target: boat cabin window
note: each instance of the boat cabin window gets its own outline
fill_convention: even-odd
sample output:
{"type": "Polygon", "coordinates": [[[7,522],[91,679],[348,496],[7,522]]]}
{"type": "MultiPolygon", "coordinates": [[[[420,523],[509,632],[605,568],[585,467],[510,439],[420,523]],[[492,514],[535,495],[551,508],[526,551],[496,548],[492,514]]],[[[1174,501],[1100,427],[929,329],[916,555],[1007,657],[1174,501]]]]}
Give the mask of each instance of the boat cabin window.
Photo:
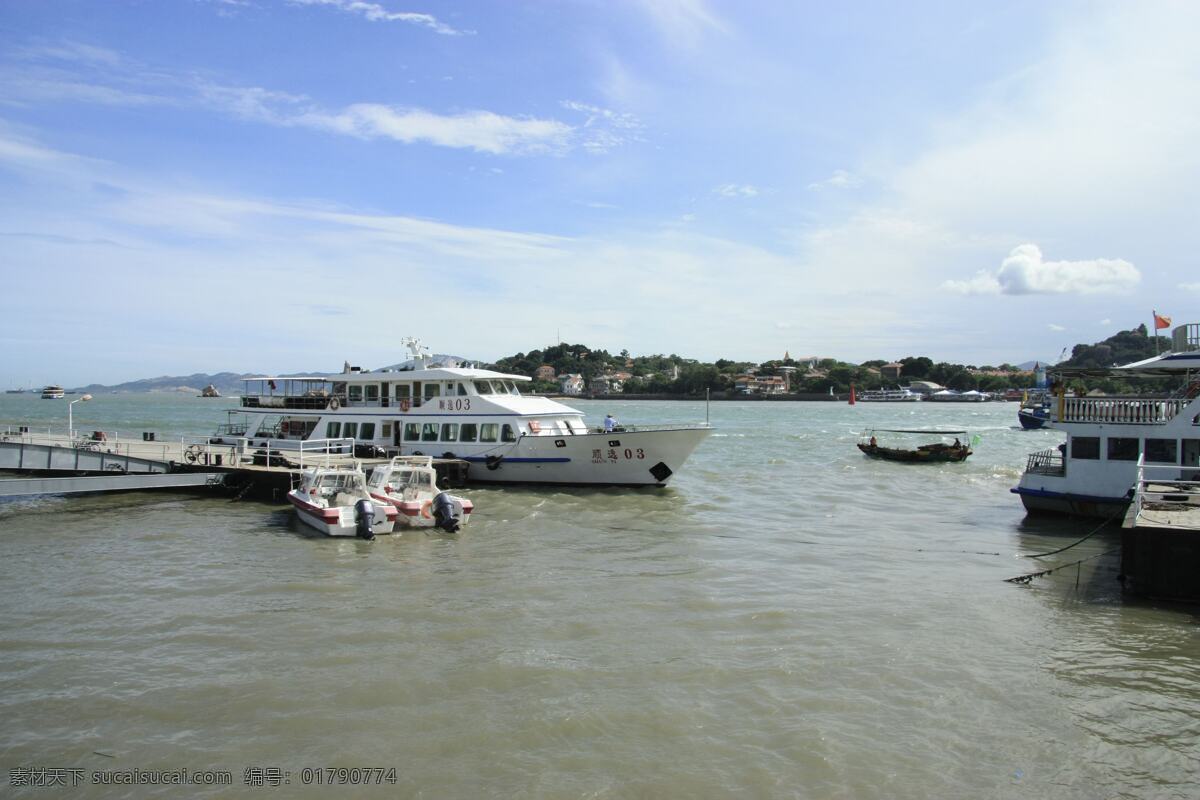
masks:
{"type": "Polygon", "coordinates": [[[410,383],[395,383],[393,389],[393,394],[397,401],[411,399],[412,387],[410,383]]]}
{"type": "Polygon", "coordinates": [[[362,386],[358,384],[353,384],[348,386],[348,398],[350,402],[357,402],[362,400],[362,386]]]}
{"type": "Polygon", "coordinates": [[[357,438],[358,434],[358,423],[347,422],[343,424],[343,438],[357,438]]]}
{"type": "Polygon", "coordinates": [[[376,424],[373,422],[365,422],[360,425],[359,438],[363,440],[373,440],[375,437],[375,428],[376,424]]]}
{"type": "Polygon", "coordinates": [[[341,422],[328,422],[326,430],[326,438],[331,439],[341,438],[341,422]]]}
{"type": "Polygon", "coordinates": [[[1137,438],[1119,437],[1110,437],[1107,441],[1107,460],[1137,461],[1139,451],[1137,438]]]}
{"type": "Polygon", "coordinates": [[[460,432],[459,441],[464,442],[475,442],[478,438],[478,426],[474,423],[465,423],[460,426],[460,432]]]}
{"type": "Polygon", "coordinates": [[[507,380],[503,381],[503,385],[509,394],[518,395],[520,394],[515,381],[507,380]]]}
{"type": "Polygon", "coordinates": [[[404,435],[403,437],[405,441],[420,441],[420,425],[417,423],[410,423],[412,422],[404,424],[404,435]]]}
{"type": "Polygon", "coordinates": [[[457,392],[456,390],[457,396],[464,396],[468,395],[468,391],[466,385],[460,381],[455,384],[457,392]]]}
{"type": "Polygon", "coordinates": [[[423,423],[422,430],[421,440],[425,442],[434,442],[438,441],[438,425],[435,423],[423,423]]]}
{"type": "Polygon", "coordinates": [[[1178,463],[1178,451],[1176,439],[1156,439],[1146,438],[1145,443],[1145,454],[1147,462],[1171,463],[1178,463]]]}
{"type": "Polygon", "coordinates": [[[455,423],[444,423],[441,427],[441,441],[446,442],[453,442],[458,441],[459,425],[455,423]]]}
{"type": "Polygon", "coordinates": [[[493,393],[491,382],[484,380],[475,380],[474,383],[475,388],[478,394],[483,395],[488,395],[493,393]]]}
{"type": "Polygon", "coordinates": [[[1099,460],[1099,437],[1072,437],[1071,442],[1071,457],[1075,459],[1099,460]]]}
{"type": "Polygon", "coordinates": [[[426,383],[424,386],[424,400],[428,402],[431,398],[435,398],[441,396],[441,384],[437,383],[426,383]]]}
{"type": "Polygon", "coordinates": [[[385,439],[391,439],[392,433],[392,423],[388,422],[384,422],[382,425],[381,437],[385,439]]]}
{"type": "Polygon", "coordinates": [[[365,399],[369,402],[379,402],[379,386],[376,384],[368,384],[365,388],[365,399]]]}
{"type": "Polygon", "coordinates": [[[517,440],[512,426],[508,424],[504,424],[502,428],[502,436],[501,438],[503,442],[513,442],[517,440]]]}
{"type": "Polygon", "coordinates": [[[498,424],[492,423],[484,423],[480,425],[480,431],[479,442],[496,442],[498,437],[499,428],[498,424]]]}

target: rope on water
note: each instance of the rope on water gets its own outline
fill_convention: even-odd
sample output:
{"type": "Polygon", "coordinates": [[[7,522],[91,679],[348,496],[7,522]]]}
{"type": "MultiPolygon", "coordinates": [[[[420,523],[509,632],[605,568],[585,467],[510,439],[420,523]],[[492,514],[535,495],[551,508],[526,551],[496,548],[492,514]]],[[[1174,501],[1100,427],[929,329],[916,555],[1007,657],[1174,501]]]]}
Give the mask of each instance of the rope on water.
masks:
{"type": "Polygon", "coordinates": [[[1117,547],[1107,551],[1073,562],[1037,572],[1004,579],[1006,582],[1024,584],[1028,584],[1035,578],[1041,577],[1069,567],[1076,566],[1091,560],[1119,552],[1121,548],[1117,547]]]}
{"type": "Polygon", "coordinates": [[[1115,512],[1082,538],[1068,545],[1058,549],[1042,553],[1034,554],[1019,554],[1018,557],[1031,558],[1035,559],[1060,553],[1072,548],[1084,542],[1093,536],[1114,520],[1120,515],[1124,513],[1125,509],[1119,507],[1115,512]]]}

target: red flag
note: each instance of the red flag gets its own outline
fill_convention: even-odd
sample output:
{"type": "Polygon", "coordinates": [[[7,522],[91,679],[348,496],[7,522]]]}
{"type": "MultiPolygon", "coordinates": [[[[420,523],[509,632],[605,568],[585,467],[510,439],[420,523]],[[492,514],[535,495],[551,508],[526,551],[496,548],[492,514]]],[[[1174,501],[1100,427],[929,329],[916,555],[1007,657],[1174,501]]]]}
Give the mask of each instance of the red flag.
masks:
{"type": "Polygon", "coordinates": [[[1160,315],[1155,312],[1153,315],[1155,328],[1157,330],[1169,328],[1171,324],[1171,317],[1160,315]]]}

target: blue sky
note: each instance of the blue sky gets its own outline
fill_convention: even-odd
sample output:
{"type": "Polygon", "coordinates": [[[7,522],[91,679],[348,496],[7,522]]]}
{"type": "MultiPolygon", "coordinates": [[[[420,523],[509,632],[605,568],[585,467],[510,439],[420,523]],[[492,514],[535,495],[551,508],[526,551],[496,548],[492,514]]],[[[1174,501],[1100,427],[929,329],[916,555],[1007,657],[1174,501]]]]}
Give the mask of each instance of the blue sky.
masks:
{"type": "Polygon", "coordinates": [[[1197,210],[1200,206],[1200,6],[1182,3],[726,3],[692,0],[418,3],[396,0],[182,0],[90,2],[11,0],[0,6],[0,268],[4,289],[2,382],[83,384],[198,371],[290,371],[392,363],[405,357],[397,341],[415,334],[433,349],[487,360],[564,340],[613,350],[760,361],[789,353],[855,360],[921,355],[979,365],[1043,358],[1149,320],[1152,307],[1180,322],[1198,320],[1197,210]]]}

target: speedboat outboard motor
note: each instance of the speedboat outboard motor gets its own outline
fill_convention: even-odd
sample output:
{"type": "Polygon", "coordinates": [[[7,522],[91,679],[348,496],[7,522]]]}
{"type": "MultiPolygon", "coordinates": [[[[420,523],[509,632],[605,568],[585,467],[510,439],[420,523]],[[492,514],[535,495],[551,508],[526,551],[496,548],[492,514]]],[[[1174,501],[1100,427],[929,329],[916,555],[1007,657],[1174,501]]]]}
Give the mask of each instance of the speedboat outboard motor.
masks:
{"type": "Polygon", "coordinates": [[[372,540],[374,537],[375,508],[373,503],[369,500],[364,498],[357,501],[355,505],[355,517],[357,536],[366,540],[372,540]]]}
{"type": "Polygon", "coordinates": [[[433,513],[436,526],[448,532],[458,532],[462,517],[461,506],[456,504],[451,496],[446,492],[441,492],[433,498],[433,513]]]}

